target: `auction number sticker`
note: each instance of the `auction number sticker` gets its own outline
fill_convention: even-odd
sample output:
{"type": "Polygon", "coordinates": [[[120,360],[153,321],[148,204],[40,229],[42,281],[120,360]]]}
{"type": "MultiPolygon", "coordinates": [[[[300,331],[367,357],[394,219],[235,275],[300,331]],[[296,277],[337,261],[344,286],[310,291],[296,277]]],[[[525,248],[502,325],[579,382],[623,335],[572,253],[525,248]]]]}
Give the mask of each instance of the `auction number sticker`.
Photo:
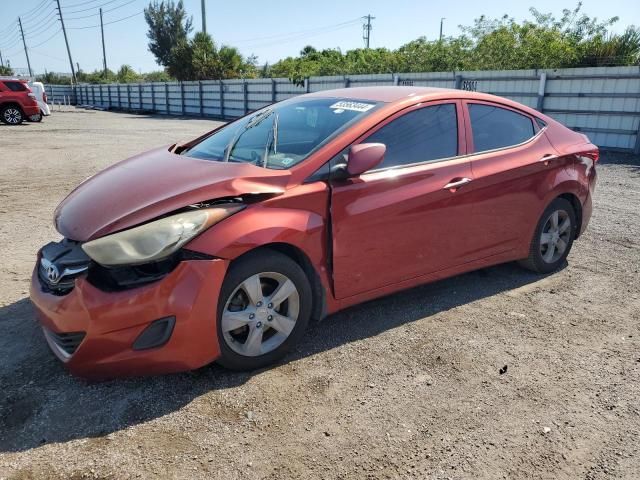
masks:
{"type": "Polygon", "coordinates": [[[365,112],[369,110],[375,106],[374,104],[370,104],[366,103],[350,101],[339,101],[330,106],[331,109],[335,110],[335,113],[340,113],[345,110],[355,111],[360,112],[365,112]]]}

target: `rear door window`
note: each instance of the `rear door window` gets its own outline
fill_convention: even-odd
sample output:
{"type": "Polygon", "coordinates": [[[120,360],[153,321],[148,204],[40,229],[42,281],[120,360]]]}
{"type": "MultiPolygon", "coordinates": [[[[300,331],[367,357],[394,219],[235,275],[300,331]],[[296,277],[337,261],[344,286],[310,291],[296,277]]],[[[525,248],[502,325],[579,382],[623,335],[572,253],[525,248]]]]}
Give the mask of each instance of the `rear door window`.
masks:
{"type": "Polygon", "coordinates": [[[366,139],[365,143],[382,143],[386,145],[386,151],[383,163],[377,168],[385,168],[419,163],[457,156],[458,146],[458,138],[456,105],[452,103],[429,106],[411,111],[385,125],[366,139]]]}
{"type": "Polygon", "coordinates": [[[533,123],[530,118],[517,112],[496,106],[481,104],[468,104],[475,152],[487,151],[521,144],[535,135],[533,123]]]}

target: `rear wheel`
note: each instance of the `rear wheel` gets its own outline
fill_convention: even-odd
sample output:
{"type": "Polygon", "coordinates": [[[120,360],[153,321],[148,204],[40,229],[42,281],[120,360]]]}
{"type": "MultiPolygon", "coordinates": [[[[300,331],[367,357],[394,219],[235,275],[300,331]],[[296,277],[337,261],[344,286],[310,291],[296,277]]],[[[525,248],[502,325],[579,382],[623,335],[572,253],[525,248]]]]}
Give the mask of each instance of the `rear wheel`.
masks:
{"type": "Polygon", "coordinates": [[[537,225],[531,244],[528,258],[519,262],[522,266],[538,273],[549,273],[556,270],[563,264],[571,249],[575,236],[577,223],[575,212],[570,202],[562,198],[556,198],[544,211],[537,225]]]}
{"type": "Polygon", "coordinates": [[[217,329],[221,355],[217,362],[228,368],[236,370],[248,370],[266,366],[281,358],[302,336],[310,318],[312,302],[312,292],[308,278],[300,266],[286,255],[275,251],[265,250],[246,255],[231,267],[223,284],[219,301],[217,329]]]}
{"type": "Polygon", "coordinates": [[[0,119],[3,123],[11,125],[17,125],[22,123],[24,119],[22,112],[18,107],[11,105],[1,107],[0,112],[0,119]]]}

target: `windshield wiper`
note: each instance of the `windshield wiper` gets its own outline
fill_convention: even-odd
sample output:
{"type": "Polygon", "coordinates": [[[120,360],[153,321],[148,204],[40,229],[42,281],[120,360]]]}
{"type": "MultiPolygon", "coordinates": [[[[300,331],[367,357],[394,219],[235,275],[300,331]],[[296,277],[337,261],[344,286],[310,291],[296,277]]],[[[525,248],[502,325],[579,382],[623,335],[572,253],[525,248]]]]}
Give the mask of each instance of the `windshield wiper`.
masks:
{"type": "Polygon", "coordinates": [[[248,130],[259,125],[275,111],[272,109],[267,109],[255,115],[234,137],[230,143],[226,147],[223,161],[228,162],[232,152],[242,135],[248,130]]]}
{"type": "Polygon", "coordinates": [[[270,139],[265,146],[265,151],[263,156],[262,167],[267,169],[268,155],[270,150],[273,145],[273,149],[274,155],[277,154],[278,140],[278,130],[279,114],[276,112],[274,116],[271,134],[271,138],[270,139]]]}

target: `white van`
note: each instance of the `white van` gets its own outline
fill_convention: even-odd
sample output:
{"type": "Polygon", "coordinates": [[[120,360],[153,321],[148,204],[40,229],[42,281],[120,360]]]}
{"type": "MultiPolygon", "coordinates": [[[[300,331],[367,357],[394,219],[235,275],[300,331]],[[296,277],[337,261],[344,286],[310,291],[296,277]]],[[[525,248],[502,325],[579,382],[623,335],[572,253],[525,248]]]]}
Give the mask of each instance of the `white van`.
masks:
{"type": "Polygon", "coordinates": [[[49,116],[51,112],[49,107],[47,103],[47,97],[46,92],[44,86],[42,82],[33,81],[28,83],[32,91],[35,95],[40,109],[41,116],[49,116]]]}

